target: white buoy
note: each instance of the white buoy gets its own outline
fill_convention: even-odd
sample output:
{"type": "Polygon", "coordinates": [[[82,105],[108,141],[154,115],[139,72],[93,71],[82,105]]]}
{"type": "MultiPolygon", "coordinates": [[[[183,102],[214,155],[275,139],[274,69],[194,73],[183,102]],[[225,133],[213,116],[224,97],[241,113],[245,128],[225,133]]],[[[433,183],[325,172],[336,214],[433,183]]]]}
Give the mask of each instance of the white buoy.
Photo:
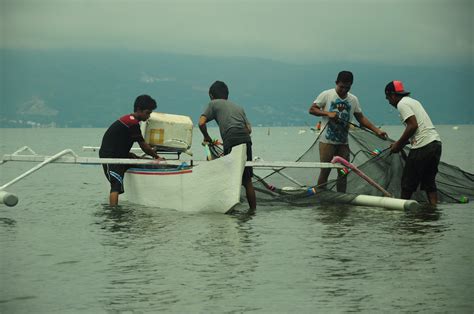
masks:
{"type": "MultiPolygon", "coordinates": [[[[365,195],[361,194],[356,196],[349,203],[353,205],[373,207],[379,207],[391,210],[415,210],[419,208],[420,204],[415,200],[408,200],[389,197],[377,196],[365,195]]],[[[305,191],[308,196],[314,195],[317,193],[315,187],[304,188],[306,187],[283,187],[281,189],[283,193],[288,194],[300,194],[305,191]]]]}
{"type": "Polygon", "coordinates": [[[420,205],[417,201],[413,200],[409,200],[401,199],[386,197],[382,197],[366,195],[360,195],[351,201],[351,204],[357,205],[368,206],[373,206],[396,210],[414,210],[418,209],[420,205]]]}
{"type": "Polygon", "coordinates": [[[1,190],[0,191],[0,199],[2,203],[8,206],[15,206],[18,202],[18,197],[15,195],[11,193],[1,190]]]}

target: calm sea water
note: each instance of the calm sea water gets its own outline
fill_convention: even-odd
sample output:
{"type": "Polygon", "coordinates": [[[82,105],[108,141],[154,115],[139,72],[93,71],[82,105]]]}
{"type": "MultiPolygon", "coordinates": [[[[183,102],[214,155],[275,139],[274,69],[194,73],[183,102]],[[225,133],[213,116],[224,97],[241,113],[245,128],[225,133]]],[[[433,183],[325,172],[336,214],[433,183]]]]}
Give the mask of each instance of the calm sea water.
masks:
{"type": "MultiPolygon", "coordinates": [[[[435,212],[405,212],[343,205],[300,207],[259,206],[256,215],[187,214],[174,211],[140,206],[123,202],[118,210],[111,210],[107,205],[108,188],[99,166],[57,165],[48,166],[7,189],[20,197],[19,205],[12,208],[0,205],[0,313],[219,313],[412,312],[443,312],[470,313],[474,312],[473,233],[474,203],[450,205],[441,204],[435,212]]],[[[71,148],[81,155],[91,155],[80,151],[83,145],[99,145],[104,129],[0,129],[0,154],[9,153],[26,144],[38,153],[51,155],[65,148],[71,148]]],[[[294,160],[312,143],[315,135],[307,128],[255,128],[253,137],[255,154],[267,160],[294,160]]],[[[460,126],[456,131],[450,126],[438,126],[443,142],[443,160],[474,173],[472,134],[474,126],[460,126]]],[[[30,163],[10,162],[0,166],[0,186],[35,165],[30,163]]],[[[200,144],[202,137],[195,133],[193,149],[197,160],[205,156],[200,144]]],[[[385,127],[393,139],[397,138],[403,129],[399,126],[385,127]]]]}

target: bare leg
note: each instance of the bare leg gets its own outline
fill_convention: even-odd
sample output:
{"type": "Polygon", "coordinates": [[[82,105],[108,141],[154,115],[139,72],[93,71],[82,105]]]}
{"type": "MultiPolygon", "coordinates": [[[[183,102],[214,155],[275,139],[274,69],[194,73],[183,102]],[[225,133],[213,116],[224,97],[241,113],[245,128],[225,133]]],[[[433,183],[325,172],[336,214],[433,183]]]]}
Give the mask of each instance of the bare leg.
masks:
{"type": "MultiPolygon", "coordinates": [[[[348,161],[350,161],[350,150],[348,145],[337,145],[337,149],[334,155],[337,155],[342,157],[348,161]]],[[[339,171],[338,174],[337,191],[345,193],[346,192],[347,184],[347,176],[342,174],[339,171]]]]}
{"type": "Polygon", "coordinates": [[[109,205],[112,206],[117,206],[118,204],[119,192],[111,192],[109,198],[109,205]]]}
{"type": "Polygon", "coordinates": [[[327,181],[331,170],[330,168],[323,168],[320,170],[320,174],[318,180],[317,185],[320,186],[324,185],[327,181]]]}
{"type": "Polygon", "coordinates": [[[438,196],[437,191],[433,191],[435,192],[427,192],[427,194],[428,200],[431,205],[436,206],[438,202],[438,196]]]}
{"type": "Polygon", "coordinates": [[[342,174],[338,173],[338,179],[336,187],[338,192],[346,193],[347,183],[347,177],[344,175],[340,175],[342,174]]]}
{"type": "Polygon", "coordinates": [[[256,196],[255,191],[251,180],[250,178],[242,182],[242,183],[245,188],[246,192],[246,196],[249,204],[249,208],[252,210],[255,210],[256,208],[256,196]]]}
{"type": "MultiPolygon", "coordinates": [[[[320,161],[323,162],[330,162],[334,156],[336,150],[335,145],[320,142],[319,145],[320,161]]],[[[330,168],[324,168],[320,169],[320,174],[318,180],[317,185],[320,186],[324,185],[328,180],[331,170],[330,168]]]]}

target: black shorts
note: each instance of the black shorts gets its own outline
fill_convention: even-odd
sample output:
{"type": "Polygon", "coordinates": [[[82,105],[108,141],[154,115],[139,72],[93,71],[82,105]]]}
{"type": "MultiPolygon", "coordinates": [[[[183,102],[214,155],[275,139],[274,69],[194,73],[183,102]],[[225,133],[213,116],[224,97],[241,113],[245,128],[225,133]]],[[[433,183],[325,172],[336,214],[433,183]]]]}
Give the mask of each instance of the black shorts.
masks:
{"type": "Polygon", "coordinates": [[[440,160],[442,149],[441,141],[434,141],[429,144],[420,148],[411,150],[407,158],[402,177],[402,190],[413,192],[415,192],[421,183],[421,190],[428,192],[435,192],[437,189],[435,178],[438,171],[438,167],[440,160]]]}
{"type": "MultiPolygon", "coordinates": [[[[245,167],[244,170],[242,178],[243,183],[244,182],[250,180],[253,176],[253,168],[251,167],[245,167]]],[[[243,143],[244,144],[246,144],[246,147],[247,161],[252,161],[252,144],[251,142],[243,143]]],[[[228,147],[224,147],[224,155],[225,155],[229,154],[232,150],[232,147],[226,148],[228,147]]]]}
{"type": "Polygon", "coordinates": [[[103,167],[104,173],[109,182],[110,182],[111,188],[110,192],[117,192],[120,194],[124,193],[124,189],[123,184],[124,174],[130,166],[131,165],[111,164],[103,164],[103,167]]]}

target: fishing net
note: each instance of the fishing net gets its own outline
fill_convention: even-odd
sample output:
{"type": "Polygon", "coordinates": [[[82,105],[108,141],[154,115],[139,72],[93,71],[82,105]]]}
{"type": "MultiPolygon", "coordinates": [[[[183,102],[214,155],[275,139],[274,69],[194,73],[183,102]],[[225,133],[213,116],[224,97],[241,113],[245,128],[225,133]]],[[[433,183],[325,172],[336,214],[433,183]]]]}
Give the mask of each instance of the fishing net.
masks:
{"type": "Polygon", "coordinates": [[[206,158],[208,161],[216,159],[221,157],[224,156],[224,152],[222,144],[218,140],[214,140],[211,142],[203,142],[202,145],[204,146],[206,153],[206,158]]]}
{"type": "MultiPolygon", "coordinates": [[[[276,203],[280,202],[305,205],[313,203],[350,203],[356,196],[361,194],[377,196],[384,196],[381,191],[368,183],[353,171],[345,169],[332,169],[328,182],[322,186],[316,186],[320,171],[320,168],[287,168],[283,167],[265,171],[254,167],[254,185],[259,203],[276,203]],[[346,193],[335,192],[338,180],[337,171],[344,171],[347,182],[346,193]]],[[[394,141],[390,139],[381,139],[368,130],[358,127],[352,127],[349,132],[350,162],[395,197],[399,198],[401,194],[401,176],[409,148],[405,147],[404,151],[399,154],[391,154],[388,148],[394,141]]],[[[466,172],[455,166],[441,162],[436,180],[438,191],[438,198],[440,202],[449,203],[465,203],[470,199],[474,199],[474,174],[466,172]]],[[[297,161],[304,162],[319,162],[319,144],[322,131],[313,143],[297,161]]],[[[412,198],[420,202],[427,202],[426,192],[418,190],[413,194],[412,198]]]]}

